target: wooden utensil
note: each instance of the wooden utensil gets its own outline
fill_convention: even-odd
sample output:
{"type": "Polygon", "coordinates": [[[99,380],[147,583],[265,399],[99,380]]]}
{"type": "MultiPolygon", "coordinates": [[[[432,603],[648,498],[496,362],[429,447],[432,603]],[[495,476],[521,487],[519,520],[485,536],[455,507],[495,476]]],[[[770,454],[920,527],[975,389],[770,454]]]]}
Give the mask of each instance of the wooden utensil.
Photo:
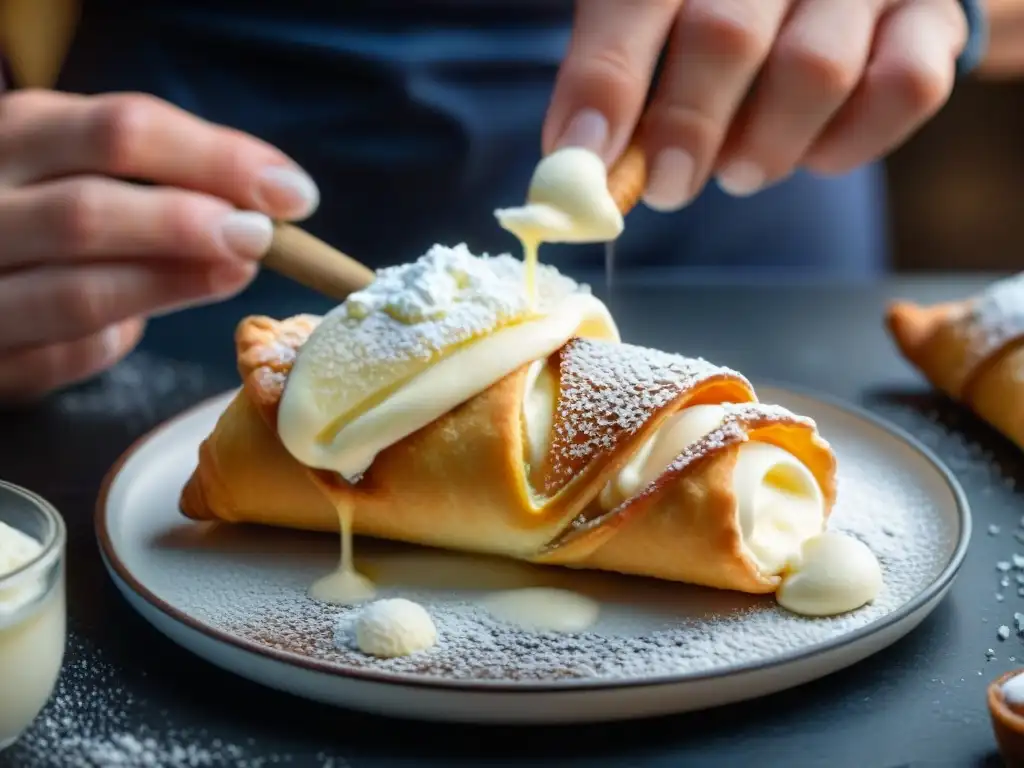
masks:
{"type": "Polygon", "coordinates": [[[277,223],[271,246],[262,261],[264,266],[333,299],[341,301],[354,292],[366,287],[374,280],[375,274],[370,268],[294,225],[277,223]]]}
{"type": "Polygon", "coordinates": [[[645,189],[648,178],[648,170],[646,158],[643,150],[638,143],[631,143],[608,171],[608,188],[611,195],[620,211],[624,215],[628,214],[639,202],[645,189]]]}

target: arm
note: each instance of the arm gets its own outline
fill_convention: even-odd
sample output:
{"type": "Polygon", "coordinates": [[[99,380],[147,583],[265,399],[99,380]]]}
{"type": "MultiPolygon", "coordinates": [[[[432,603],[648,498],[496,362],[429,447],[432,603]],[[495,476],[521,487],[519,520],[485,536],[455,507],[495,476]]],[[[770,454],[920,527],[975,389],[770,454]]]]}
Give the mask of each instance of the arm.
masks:
{"type": "Polygon", "coordinates": [[[983,77],[1004,77],[1024,75],[1024,0],[984,0],[989,21],[990,35],[987,53],[977,69],[978,74],[983,77]]]}

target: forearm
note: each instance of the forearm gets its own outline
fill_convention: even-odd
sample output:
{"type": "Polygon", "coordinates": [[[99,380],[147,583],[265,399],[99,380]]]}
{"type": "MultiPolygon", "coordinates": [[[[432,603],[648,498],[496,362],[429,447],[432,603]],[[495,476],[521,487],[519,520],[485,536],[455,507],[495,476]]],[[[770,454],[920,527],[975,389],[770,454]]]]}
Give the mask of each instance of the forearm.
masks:
{"type": "Polygon", "coordinates": [[[1024,0],[985,0],[990,29],[987,53],[976,71],[980,76],[997,77],[1024,75],[1024,0]]]}

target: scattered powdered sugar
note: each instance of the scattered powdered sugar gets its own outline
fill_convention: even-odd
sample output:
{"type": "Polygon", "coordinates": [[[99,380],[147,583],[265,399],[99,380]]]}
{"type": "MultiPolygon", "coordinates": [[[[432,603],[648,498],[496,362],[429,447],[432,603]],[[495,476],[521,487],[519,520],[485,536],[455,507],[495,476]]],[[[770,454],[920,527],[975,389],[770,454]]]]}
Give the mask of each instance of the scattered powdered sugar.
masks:
{"type": "Polygon", "coordinates": [[[202,366],[164,359],[142,350],[134,352],[118,365],[91,381],[63,392],[52,402],[58,410],[81,419],[94,415],[106,421],[124,419],[126,428],[147,428],[162,419],[166,413],[191,405],[198,394],[206,391],[208,383],[202,366]]]}
{"type": "Polygon", "coordinates": [[[551,468],[546,474],[544,492],[554,494],[582,469],[600,456],[609,454],[650,420],[651,416],[683,393],[696,388],[713,377],[736,379],[742,386],[749,387],[747,380],[740,374],[698,358],[690,358],[634,345],[585,339],[573,339],[559,351],[560,387],[552,448],[550,454],[551,468]]]}
{"type": "Polygon", "coordinates": [[[199,768],[229,765],[239,768],[265,768],[288,761],[277,755],[249,757],[244,747],[213,738],[200,731],[159,732],[148,728],[132,728],[129,712],[138,704],[125,690],[114,685],[115,671],[94,648],[80,654],[83,644],[72,634],[61,679],[49,705],[25,734],[7,750],[0,754],[0,764],[28,768],[199,768]]]}
{"type": "MultiPolygon", "coordinates": [[[[359,610],[326,606],[306,598],[308,584],[336,563],[335,542],[306,535],[289,542],[289,532],[276,531],[217,555],[181,547],[149,550],[151,585],[161,597],[210,626],[266,648],[306,657],[334,669],[460,681],[549,682],[561,680],[641,679],[664,675],[708,672],[743,663],[755,663],[833,639],[883,617],[905,604],[935,579],[952,554],[956,531],[931,508],[932,498],[902,475],[906,468],[892,464],[870,444],[832,434],[838,458],[839,498],[829,526],[859,538],[878,556],[886,583],[875,602],[849,614],[823,619],[802,618],[778,607],[771,596],[752,596],[608,574],[581,574],[555,568],[530,568],[535,580],[581,579],[579,590],[601,599],[602,615],[594,629],[578,634],[536,634],[497,622],[482,606],[487,569],[465,579],[465,588],[431,584],[434,567],[412,568],[404,579],[382,582],[381,597],[402,596],[425,605],[437,626],[438,642],[431,650],[386,661],[369,657],[356,650],[350,630],[359,610]]],[[[370,542],[360,542],[355,553],[374,576],[370,542]]],[[[413,558],[428,549],[401,550],[413,558]]],[[[456,556],[436,553],[442,559],[456,556]]]]}
{"type": "Polygon", "coordinates": [[[1024,333],[1024,272],[995,282],[971,300],[962,315],[954,319],[957,331],[968,342],[964,364],[968,371],[1007,344],[1024,333]]]}

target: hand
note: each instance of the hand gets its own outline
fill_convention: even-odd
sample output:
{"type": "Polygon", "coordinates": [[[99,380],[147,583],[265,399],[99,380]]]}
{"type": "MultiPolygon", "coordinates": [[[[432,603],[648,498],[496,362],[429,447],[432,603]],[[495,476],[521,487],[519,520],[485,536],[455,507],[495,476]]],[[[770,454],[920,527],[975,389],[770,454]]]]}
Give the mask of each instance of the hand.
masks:
{"type": "Polygon", "coordinates": [[[714,174],[722,188],[735,195],[749,195],[802,167],[824,174],[840,174],[879,157],[899,145],[946,102],[955,80],[955,62],[967,39],[967,19],[956,0],[578,0],[571,47],[561,68],[543,134],[545,151],[566,145],[582,145],[597,151],[610,163],[626,148],[639,120],[641,140],[652,167],[645,202],[657,210],[676,210],[691,201],[714,174]],[[645,111],[644,106],[655,65],[666,42],[668,46],[662,74],[645,111]]]}
{"type": "Polygon", "coordinates": [[[257,139],[207,122],[147,95],[121,94],[90,97],[27,90],[0,96],[0,401],[32,397],[92,375],[114,364],[138,343],[147,316],[222,298],[241,290],[253,277],[272,236],[271,218],[304,218],[317,206],[317,187],[288,157],[257,139]],[[148,182],[146,187],[120,179],[148,182]]]}

